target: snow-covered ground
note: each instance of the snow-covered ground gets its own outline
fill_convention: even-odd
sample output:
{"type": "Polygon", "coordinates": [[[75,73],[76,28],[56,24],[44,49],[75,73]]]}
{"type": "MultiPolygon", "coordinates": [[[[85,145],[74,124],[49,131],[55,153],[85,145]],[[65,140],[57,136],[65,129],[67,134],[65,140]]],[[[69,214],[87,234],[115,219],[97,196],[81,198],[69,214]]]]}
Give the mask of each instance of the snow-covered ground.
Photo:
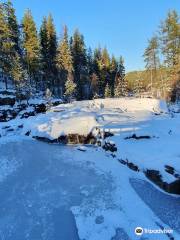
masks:
{"type": "Polygon", "coordinates": [[[120,240],[153,239],[157,240],[180,239],[180,213],[179,196],[166,193],[150,182],[143,173],[144,169],[152,169],[160,171],[164,181],[173,182],[177,178],[165,171],[165,165],[169,165],[175,168],[177,174],[180,173],[179,163],[180,159],[179,147],[180,127],[180,114],[169,115],[165,102],[152,99],[127,99],[111,99],[77,102],[69,104],[62,104],[56,107],[52,107],[46,114],[41,114],[24,119],[17,118],[0,125],[0,150],[2,162],[0,166],[0,187],[1,204],[0,227],[0,239],[15,240],[34,239],[91,240],[120,240]],[[40,136],[55,139],[63,135],[72,134],[86,135],[92,132],[96,134],[96,127],[101,130],[105,129],[114,133],[114,136],[107,138],[106,141],[114,142],[118,148],[114,155],[98,146],[66,146],[55,144],[49,144],[33,140],[31,136],[40,136]],[[134,232],[136,227],[154,230],[164,228],[174,231],[170,234],[145,234],[138,236],[134,232]],[[127,160],[137,165],[142,171],[138,172],[133,171],[120,163],[119,159],[127,160]],[[129,138],[134,134],[138,136],[151,136],[147,139],[139,139],[129,138]],[[28,137],[23,136],[27,131],[31,131],[28,137]],[[8,131],[7,125],[14,131],[8,131]]]}

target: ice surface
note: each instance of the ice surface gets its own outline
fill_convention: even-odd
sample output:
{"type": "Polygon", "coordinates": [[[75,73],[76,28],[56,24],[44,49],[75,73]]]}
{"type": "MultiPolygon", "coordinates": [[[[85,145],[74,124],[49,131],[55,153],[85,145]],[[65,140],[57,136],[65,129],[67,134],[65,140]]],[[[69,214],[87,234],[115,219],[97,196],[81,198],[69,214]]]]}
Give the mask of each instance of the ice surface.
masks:
{"type": "MultiPolygon", "coordinates": [[[[178,114],[172,116],[167,113],[167,108],[164,102],[153,99],[100,99],[92,101],[75,102],[68,104],[62,104],[56,107],[52,107],[47,113],[24,119],[17,118],[6,123],[1,123],[0,130],[1,137],[0,142],[0,185],[1,208],[0,217],[0,239],[14,240],[37,239],[47,240],[51,239],[74,240],[84,239],[89,240],[120,240],[131,240],[142,239],[157,240],[157,235],[147,235],[140,238],[134,234],[134,229],[138,226],[155,229],[161,226],[174,229],[173,236],[175,240],[180,240],[180,217],[178,204],[179,197],[163,193],[160,189],[149,183],[142,173],[134,172],[118,162],[119,158],[126,159],[138,165],[141,170],[149,168],[160,171],[164,180],[168,182],[174,181],[175,177],[165,172],[164,165],[169,165],[175,168],[178,174],[180,170],[179,165],[180,156],[179,151],[180,125],[180,118],[178,114]],[[35,141],[31,137],[35,135],[47,137],[53,139],[63,134],[76,133],[86,135],[96,126],[116,134],[108,140],[115,143],[118,149],[115,158],[100,148],[93,146],[67,146],[51,145],[35,141]],[[151,139],[125,139],[135,133],[137,136],[148,135],[151,139]],[[23,136],[27,131],[31,131],[29,138],[23,136]],[[15,131],[8,131],[8,126],[15,131]],[[18,128],[21,124],[24,128],[18,128]]],[[[169,236],[160,233],[158,240],[169,240],[169,236]]]]}
{"type": "MultiPolygon", "coordinates": [[[[178,198],[168,195],[168,203],[165,194],[160,194],[158,189],[151,186],[151,192],[159,193],[158,200],[156,198],[150,206],[147,200],[150,193],[148,185],[144,185],[143,196],[139,196],[139,192],[135,191],[129,179],[140,178],[138,179],[146,180],[142,174],[138,175],[116,161],[109,154],[105,154],[103,150],[88,146],[85,152],[79,151],[76,147],[51,145],[31,140],[25,140],[20,138],[13,142],[11,138],[6,138],[0,146],[1,158],[17,162],[19,167],[10,173],[8,177],[3,179],[0,190],[1,203],[0,226],[0,238],[8,240],[40,239],[47,240],[51,239],[76,240],[82,239],[91,240],[101,239],[124,240],[133,240],[140,239],[134,233],[135,227],[140,226],[145,227],[158,228],[157,223],[165,227],[170,226],[179,231],[179,225],[174,225],[175,223],[173,214],[169,214],[168,219],[164,211],[168,204],[172,204],[170,211],[175,211],[179,209],[177,204],[178,198]],[[160,202],[161,208],[157,210],[160,202]]],[[[158,235],[160,240],[168,239],[167,235],[158,235]]],[[[143,236],[150,240],[157,239],[156,236],[143,236]]],[[[174,239],[178,240],[180,235],[174,231],[174,239]]],[[[177,223],[180,222],[178,214],[176,218],[177,223]]]]}

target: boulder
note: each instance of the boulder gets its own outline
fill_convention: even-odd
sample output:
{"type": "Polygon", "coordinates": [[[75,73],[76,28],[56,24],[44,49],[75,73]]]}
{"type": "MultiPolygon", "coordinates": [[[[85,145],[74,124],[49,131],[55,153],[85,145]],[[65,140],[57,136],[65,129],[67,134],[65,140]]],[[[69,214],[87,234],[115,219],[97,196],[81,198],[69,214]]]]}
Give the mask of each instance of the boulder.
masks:
{"type": "Polygon", "coordinates": [[[141,139],[149,139],[152,137],[147,135],[138,136],[135,134],[131,135],[133,136],[125,137],[125,140],[132,139],[140,140],[141,139]]]}
{"type": "Polygon", "coordinates": [[[107,142],[106,141],[102,147],[105,151],[108,151],[113,152],[117,151],[117,147],[116,147],[115,143],[107,142]]]}
{"type": "Polygon", "coordinates": [[[53,143],[68,144],[95,144],[96,140],[96,138],[91,134],[90,134],[87,136],[76,134],[70,134],[62,136],[61,136],[56,139],[50,139],[45,137],[37,136],[33,136],[33,138],[34,138],[41,141],[49,143],[53,143]]]}
{"type": "Polygon", "coordinates": [[[35,105],[35,110],[37,114],[40,113],[45,113],[46,111],[46,105],[43,103],[35,105]]]}
{"type": "Polygon", "coordinates": [[[0,97],[0,105],[7,105],[14,106],[14,105],[16,101],[15,97],[11,97],[5,96],[7,97],[2,96],[4,97],[0,97]]]}
{"type": "Polygon", "coordinates": [[[177,180],[169,184],[168,189],[168,191],[169,193],[178,194],[179,196],[180,192],[180,180],[177,180]]]}

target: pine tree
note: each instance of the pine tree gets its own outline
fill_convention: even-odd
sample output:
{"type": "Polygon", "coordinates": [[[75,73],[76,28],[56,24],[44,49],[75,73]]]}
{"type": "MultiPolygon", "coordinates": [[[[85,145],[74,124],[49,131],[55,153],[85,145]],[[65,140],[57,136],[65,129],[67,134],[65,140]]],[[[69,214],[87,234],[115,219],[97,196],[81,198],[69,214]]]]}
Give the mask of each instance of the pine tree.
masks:
{"type": "Polygon", "coordinates": [[[71,51],[73,59],[74,77],[75,82],[77,86],[77,97],[79,100],[84,99],[85,93],[85,87],[87,87],[87,84],[90,88],[90,81],[88,73],[87,64],[87,58],[85,45],[84,40],[84,38],[82,34],[81,35],[77,29],[74,33],[73,37],[71,39],[71,51]]]}
{"type": "MultiPolygon", "coordinates": [[[[8,74],[10,69],[9,54],[11,48],[11,44],[8,44],[9,35],[10,35],[7,22],[5,16],[5,11],[4,4],[2,3],[0,3],[0,66],[3,72],[3,73],[8,74]]],[[[7,80],[5,83],[7,90],[7,80]]]]}
{"type": "Polygon", "coordinates": [[[136,74],[136,77],[134,89],[136,97],[141,97],[141,95],[143,91],[143,83],[142,74],[139,70],[136,74]]]}
{"type": "Polygon", "coordinates": [[[40,52],[39,43],[36,26],[34,21],[30,10],[27,10],[24,15],[22,22],[23,32],[23,44],[24,52],[25,64],[27,68],[28,72],[28,76],[30,81],[31,86],[35,81],[37,88],[37,82],[39,67],[39,62],[40,52]]]}
{"type": "Polygon", "coordinates": [[[5,9],[6,13],[7,22],[10,33],[10,39],[12,43],[13,41],[13,47],[15,51],[19,54],[21,54],[20,43],[20,34],[19,27],[16,15],[15,14],[15,10],[12,4],[12,1],[8,0],[4,5],[5,5],[5,9]]]}
{"type": "Polygon", "coordinates": [[[95,98],[96,96],[96,99],[98,95],[99,97],[99,91],[98,84],[99,80],[98,75],[94,72],[93,72],[90,77],[91,81],[91,98],[95,98]]]}
{"type": "Polygon", "coordinates": [[[48,44],[47,27],[47,18],[45,17],[44,16],[40,29],[39,37],[40,41],[40,57],[41,69],[43,81],[42,84],[42,89],[44,90],[49,87],[47,85],[48,79],[47,80],[48,65],[48,44]]]}
{"type": "Polygon", "coordinates": [[[19,95],[22,90],[23,85],[24,87],[25,74],[22,64],[21,58],[20,57],[18,53],[17,52],[13,62],[13,66],[11,70],[11,76],[13,77],[15,84],[16,90],[19,95]]]}
{"type": "Polygon", "coordinates": [[[55,27],[53,21],[53,19],[51,15],[49,15],[48,18],[44,17],[40,30],[40,38],[41,54],[41,58],[42,66],[43,76],[45,83],[45,88],[50,88],[53,93],[54,93],[55,89],[55,82],[57,79],[57,69],[56,65],[57,47],[57,40],[55,27]]]}
{"type": "Polygon", "coordinates": [[[118,64],[116,58],[115,59],[114,54],[111,59],[110,68],[110,83],[111,95],[113,98],[114,94],[115,80],[117,71],[118,69],[118,64]]]}
{"type": "Polygon", "coordinates": [[[76,96],[76,85],[73,80],[73,76],[72,73],[68,73],[68,77],[66,82],[65,85],[65,97],[69,100],[70,100],[74,97],[76,96]]]}
{"type": "MultiPolygon", "coordinates": [[[[166,84],[175,88],[177,82],[177,85],[179,80],[180,59],[180,20],[178,14],[174,9],[173,11],[169,11],[169,12],[166,19],[165,20],[161,25],[160,31],[161,35],[160,37],[162,48],[162,53],[164,57],[164,63],[167,69],[167,74],[168,84],[166,84]]],[[[174,89],[173,92],[177,92],[174,89]]]]}
{"type": "Polygon", "coordinates": [[[65,25],[62,39],[60,42],[58,47],[57,60],[57,65],[60,75],[61,82],[60,84],[64,91],[64,89],[66,81],[68,80],[68,85],[72,85],[71,82],[73,82],[73,66],[72,57],[69,44],[68,37],[68,33],[67,28],[65,25]],[[69,77],[70,76],[72,77],[69,77]]]}
{"type": "Polygon", "coordinates": [[[3,72],[6,76],[5,81],[6,90],[8,86],[7,81],[7,77],[12,77],[11,73],[14,66],[13,65],[16,58],[16,55],[20,53],[19,42],[19,28],[15,14],[15,11],[10,1],[6,1],[8,2],[0,3],[0,65],[3,72]]]}
{"type": "Polygon", "coordinates": [[[162,23],[160,31],[161,31],[161,38],[162,48],[162,52],[164,55],[165,59],[165,63],[166,63],[168,67],[172,67],[176,66],[179,62],[180,52],[180,26],[178,13],[174,10],[173,11],[169,11],[168,15],[165,21],[162,23]]]}
{"type": "Polygon", "coordinates": [[[100,75],[101,75],[100,70],[100,65],[102,53],[101,52],[101,48],[99,47],[97,48],[95,48],[93,56],[93,72],[91,80],[92,84],[93,96],[96,96],[96,98],[101,95],[102,91],[100,75]]]}
{"type": "MultiPolygon", "coordinates": [[[[105,87],[108,82],[109,83],[110,80],[110,71],[109,73],[110,67],[110,58],[108,52],[106,48],[105,47],[102,51],[100,63],[99,62],[100,66],[100,74],[101,76],[100,81],[101,79],[100,83],[100,87],[101,95],[104,96],[105,92],[105,87]]],[[[110,85],[108,83],[108,86],[110,85]]]]}
{"type": "Polygon", "coordinates": [[[125,77],[125,72],[124,61],[122,57],[121,56],[119,62],[118,66],[118,70],[116,75],[115,84],[115,97],[117,97],[126,96],[127,94],[127,83],[125,77]]]}
{"type": "Polygon", "coordinates": [[[91,48],[89,47],[88,51],[87,52],[87,63],[88,73],[90,77],[92,75],[94,70],[93,67],[93,52],[91,48]]]}
{"type": "Polygon", "coordinates": [[[154,84],[156,84],[158,80],[157,77],[157,70],[159,67],[159,53],[158,49],[159,47],[158,40],[156,36],[153,36],[148,42],[148,47],[146,48],[143,57],[144,55],[144,60],[146,64],[146,68],[148,73],[149,76],[150,74],[150,86],[151,94],[152,96],[153,88],[153,83],[155,87],[156,85],[154,84]]]}
{"type": "Polygon", "coordinates": [[[105,98],[110,98],[111,96],[111,90],[109,84],[107,82],[105,89],[105,98]]]}

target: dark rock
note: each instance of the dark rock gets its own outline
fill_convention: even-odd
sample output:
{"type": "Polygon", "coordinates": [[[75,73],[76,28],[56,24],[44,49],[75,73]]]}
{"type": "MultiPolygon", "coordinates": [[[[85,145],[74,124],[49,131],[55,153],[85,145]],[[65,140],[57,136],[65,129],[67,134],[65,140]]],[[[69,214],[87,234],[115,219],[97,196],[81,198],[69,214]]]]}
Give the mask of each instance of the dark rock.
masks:
{"type": "Polygon", "coordinates": [[[102,147],[105,151],[109,151],[113,152],[117,151],[117,148],[115,144],[113,143],[107,142],[106,141],[102,147]]]}
{"type": "Polygon", "coordinates": [[[30,117],[31,116],[35,116],[35,112],[33,111],[28,111],[30,112],[26,112],[22,114],[21,119],[30,117]]]}
{"type": "Polygon", "coordinates": [[[114,134],[109,131],[105,131],[104,134],[104,138],[106,138],[114,136],[114,134]]]}
{"type": "Polygon", "coordinates": [[[177,180],[169,184],[168,188],[168,192],[171,193],[176,194],[180,194],[180,180],[177,180]]]}
{"type": "Polygon", "coordinates": [[[86,152],[86,149],[79,147],[76,149],[82,152],[86,152]]]}
{"type": "MultiPolygon", "coordinates": [[[[37,136],[33,136],[33,138],[37,139],[37,140],[49,143],[56,143],[57,141],[57,139],[53,140],[43,137],[37,136]]],[[[30,133],[29,132],[29,134],[30,134],[30,133]]],[[[28,136],[29,136],[29,135],[28,134],[28,136]]]]}
{"type": "Polygon", "coordinates": [[[40,113],[45,113],[46,111],[46,105],[44,103],[40,103],[42,104],[35,105],[35,110],[37,114],[40,113]]]}
{"type": "Polygon", "coordinates": [[[162,180],[162,176],[161,176],[159,171],[155,170],[147,170],[145,173],[145,174],[148,178],[149,179],[165,191],[169,193],[176,194],[180,194],[180,179],[177,180],[171,183],[163,182],[162,180]]]}
{"type": "Polygon", "coordinates": [[[22,103],[24,104],[19,104],[17,105],[17,109],[19,112],[26,109],[28,106],[29,105],[22,103]]]}
{"type": "Polygon", "coordinates": [[[8,130],[7,128],[7,132],[11,132],[15,130],[13,128],[9,128],[8,130]]]}
{"type": "Polygon", "coordinates": [[[141,139],[150,139],[151,137],[152,136],[145,135],[141,136],[137,136],[136,134],[131,135],[133,136],[125,137],[125,140],[132,139],[140,140],[141,139]]]}
{"type": "Polygon", "coordinates": [[[67,136],[60,136],[57,140],[58,143],[67,144],[68,142],[67,136]]]}
{"type": "Polygon", "coordinates": [[[69,144],[92,144],[96,142],[96,141],[95,137],[91,134],[90,134],[87,136],[85,136],[77,134],[69,134],[65,136],[61,136],[57,139],[53,139],[53,140],[43,137],[36,136],[32,137],[38,140],[50,143],[54,143],[69,144]]]}
{"type": "Polygon", "coordinates": [[[6,122],[13,119],[17,116],[18,112],[17,112],[13,109],[6,109],[4,110],[0,110],[0,122],[6,122]]]}
{"type": "Polygon", "coordinates": [[[127,165],[127,159],[126,161],[122,159],[118,159],[119,162],[124,165],[127,165]]]}
{"type": "Polygon", "coordinates": [[[131,170],[139,172],[139,170],[138,166],[132,163],[133,162],[128,163],[130,162],[127,163],[128,166],[131,170]]]}
{"type": "Polygon", "coordinates": [[[104,222],[104,218],[101,214],[101,216],[97,216],[95,220],[95,223],[98,224],[102,224],[104,222]]]}
{"type": "Polygon", "coordinates": [[[59,105],[63,103],[62,100],[56,100],[58,101],[53,101],[52,104],[52,106],[55,106],[59,105]]]}
{"type": "Polygon", "coordinates": [[[122,159],[118,159],[118,160],[121,164],[126,165],[132,170],[138,172],[140,171],[138,166],[133,163],[128,161],[128,159],[124,160],[122,159]]]}
{"type": "Polygon", "coordinates": [[[29,136],[31,132],[32,131],[28,131],[24,134],[27,136],[29,136]]]}
{"type": "Polygon", "coordinates": [[[7,105],[14,106],[16,100],[15,97],[10,97],[6,96],[8,97],[6,97],[1,98],[0,96],[0,105],[7,105]]]}
{"type": "Polygon", "coordinates": [[[151,170],[147,169],[145,173],[146,176],[151,180],[157,184],[162,183],[162,177],[159,171],[157,170],[151,170]]]}
{"type": "Polygon", "coordinates": [[[175,172],[174,177],[180,179],[180,175],[176,173],[175,172]]]}
{"type": "Polygon", "coordinates": [[[168,165],[165,165],[165,171],[168,172],[168,173],[173,175],[174,173],[174,168],[168,165]]]}

